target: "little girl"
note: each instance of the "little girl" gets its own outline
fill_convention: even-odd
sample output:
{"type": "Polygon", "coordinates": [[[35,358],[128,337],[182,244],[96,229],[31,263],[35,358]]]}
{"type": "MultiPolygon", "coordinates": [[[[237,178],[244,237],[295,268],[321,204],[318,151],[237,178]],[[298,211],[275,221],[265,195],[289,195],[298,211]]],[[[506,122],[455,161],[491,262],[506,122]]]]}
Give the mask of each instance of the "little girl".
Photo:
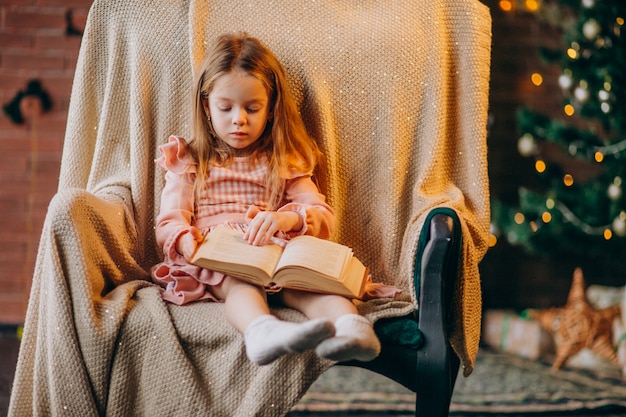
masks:
{"type": "Polygon", "coordinates": [[[164,300],[181,305],[198,300],[224,301],[227,320],[244,335],[247,357],[259,365],[268,364],[287,353],[314,349],[320,357],[341,361],[353,359],[369,362],[379,354],[380,344],[369,320],[359,314],[351,301],[343,297],[283,289],[277,296],[282,304],[302,312],[309,320],[301,323],[283,321],[270,314],[264,289],[223,274],[195,266],[188,262],[205,232],[222,223],[244,231],[244,239],[253,246],[304,234],[327,238],[333,233],[335,214],[310,178],[320,153],[316,144],[308,135],[288,88],[283,68],[271,51],[258,40],[243,34],[221,36],[200,68],[194,86],[193,136],[189,142],[173,135],[167,144],[160,147],[161,155],[156,162],[166,170],[159,215],[156,220],[156,237],[166,259],[152,269],[153,280],[165,287],[164,300]]]}

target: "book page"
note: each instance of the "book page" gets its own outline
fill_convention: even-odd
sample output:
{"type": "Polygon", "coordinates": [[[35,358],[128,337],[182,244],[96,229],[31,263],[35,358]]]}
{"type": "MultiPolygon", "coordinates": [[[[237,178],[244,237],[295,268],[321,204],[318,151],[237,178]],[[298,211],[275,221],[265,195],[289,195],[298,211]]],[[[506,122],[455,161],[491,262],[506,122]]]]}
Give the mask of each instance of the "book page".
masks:
{"type": "Polygon", "coordinates": [[[368,270],[356,257],[352,256],[347,266],[340,279],[326,278],[309,269],[292,266],[281,269],[275,274],[275,281],[286,288],[340,295],[350,298],[360,298],[363,292],[368,275],[368,270]]]}
{"type": "Polygon", "coordinates": [[[369,272],[368,268],[363,265],[355,256],[351,260],[346,272],[344,275],[344,281],[343,283],[346,288],[350,289],[354,297],[360,297],[363,293],[369,272]]]}
{"type": "Polygon", "coordinates": [[[248,265],[263,270],[267,276],[271,277],[283,250],[280,246],[273,244],[258,246],[251,245],[243,239],[243,233],[224,226],[218,226],[209,233],[194,255],[192,262],[210,269],[212,262],[216,264],[212,267],[217,270],[224,269],[224,265],[231,264],[234,266],[226,271],[234,274],[241,269],[235,265],[248,265]]]}
{"type": "Polygon", "coordinates": [[[330,241],[311,236],[304,235],[291,239],[285,248],[283,255],[276,268],[278,270],[287,266],[298,266],[307,268],[318,272],[330,278],[336,279],[340,277],[347,264],[352,257],[352,250],[346,246],[330,241]]]}

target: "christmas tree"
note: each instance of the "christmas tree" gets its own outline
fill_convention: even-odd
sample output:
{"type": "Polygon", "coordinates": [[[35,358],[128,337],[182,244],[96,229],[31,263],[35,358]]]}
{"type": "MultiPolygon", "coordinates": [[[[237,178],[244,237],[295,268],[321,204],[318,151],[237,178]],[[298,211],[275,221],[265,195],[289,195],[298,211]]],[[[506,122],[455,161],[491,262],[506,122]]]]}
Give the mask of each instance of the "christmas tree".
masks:
{"type": "MultiPolygon", "coordinates": [[[[539,52],[546,65],[560,66],[558,84],[563,95],[563,106],[557,117],[543,114],[529,107],[518,110],[518,150],[523,156],[535,159],[536,183],[532,188],[519,187],[519,205],[515,207],[492,201],[492,228],[495,237],[523,247],[530,252],[549,255],[564,254],[592,256],[598,254],[623,257],[626,253],[626,196],[622,189],[626,186],[626,43],[625,38],[626,0],[554,0],[537,4],[536,16],[548,24],[558,26],[562,35],[562,47],[557,49],[542,48],[539,52]]],[[[512,1],[504,0],[510,6],[512,1]]]]}

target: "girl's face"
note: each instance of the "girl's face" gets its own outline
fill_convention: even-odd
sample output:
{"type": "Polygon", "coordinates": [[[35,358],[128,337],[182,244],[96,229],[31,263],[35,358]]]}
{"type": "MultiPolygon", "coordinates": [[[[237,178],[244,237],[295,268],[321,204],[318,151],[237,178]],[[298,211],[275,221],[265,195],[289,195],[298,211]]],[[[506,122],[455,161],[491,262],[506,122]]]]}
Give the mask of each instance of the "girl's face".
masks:
{"type": "Polygon", "coordinates": [[[205,109],[210,116],[213,128],[218,137],[233,148],[236,156],[245,156],[251,154],[255,149],[255,144],[264,131],[269,115],[269,98],[266,90],[261,81],[254,77],[239,71],[233,71],[217,79],[208,97],[208,103],[204,103],[205,109]]]}

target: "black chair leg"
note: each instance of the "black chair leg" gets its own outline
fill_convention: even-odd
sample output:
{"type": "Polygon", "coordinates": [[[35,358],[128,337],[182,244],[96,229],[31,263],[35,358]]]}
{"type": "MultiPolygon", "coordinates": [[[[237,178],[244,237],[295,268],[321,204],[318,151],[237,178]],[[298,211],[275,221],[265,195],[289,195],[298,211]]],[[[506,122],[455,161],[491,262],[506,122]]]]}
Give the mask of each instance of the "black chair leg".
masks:
{"type": "Polygon", "coordinates": [[[448,328],[451,296],[458,273],[458,262],[460,237],[455,236],[455,225],[454,214],[437,213],[432,216],[428,229],[428,236],[419,257],[420,263],[416,267],[419,271],[419,304],[417,314],[418,326],[423,338],[422,344],[417,348],[384,344],[380,356],[369,362],[349,361],[340,364],[365,368],[390,378],[416,393],[416,417],[440,417],[447,416],[460,364],[459,360],[448,342],[448,328]],[[406,364],[414,364],[415,370],[408,368],[406,364]]]}
{"type": "Polygon", "coordinates": [[[421,268],[419,310],[419,327],[424,336],[424,345],[417,351],[416,416],[429,417],[447,416],[460,361],[448,343],[448,326],[450,306],[450,297],[456,277],[456,265],[451,265],[454,261],[454,249],[450,253],[452,235],[450,232],[453,226],[451,217],[443,215],[435,215],[432,220],[430,228],[431,236],[424,249],[421,268]]]}

